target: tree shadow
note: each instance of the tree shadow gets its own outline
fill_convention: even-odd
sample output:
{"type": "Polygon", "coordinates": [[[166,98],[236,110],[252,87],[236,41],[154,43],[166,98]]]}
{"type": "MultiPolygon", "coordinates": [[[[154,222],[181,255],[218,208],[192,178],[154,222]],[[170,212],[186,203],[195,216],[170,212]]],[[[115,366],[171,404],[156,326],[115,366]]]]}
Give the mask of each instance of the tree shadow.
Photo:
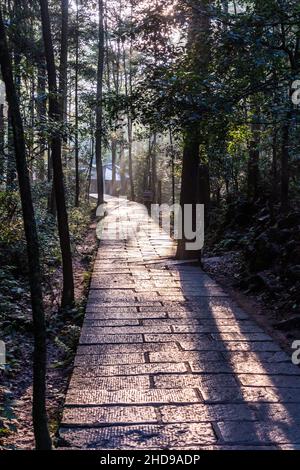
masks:
{"type": "Polygon", "coordinates": [[[282,444],[292,446],[300,443],[300,379],[299,368],[293,365],[290,358],[280,348],[233,300],[229,299],[211,279],[196,265],[170,267],[173,277],[178,280],[185,300],[182,302],[186,315],[181,326],[176,324],[172,327],[179,335],[185,333],[191,334],[191,341],[183,342],[178,340],[181,349],[193,352],[189,365],[191,374],[202,377],[209,377],[208,386],[199,387],[208,410],[217,405],[228,405],[233,407],[237,404],[243,405],[249,412],[250,419],[244,419],[248,412],[242,414],[241,419],[235,416],[233,420],[218,420],[218,411],[210,416],[215,425],[215,430],[226,445],[266,446],[282,444]],[[222,361],[207,361],[202,359],[203,351],[217,351],[222,357],[222,361]],[[220,384],[220,378],[224,383],[220,384]]]}

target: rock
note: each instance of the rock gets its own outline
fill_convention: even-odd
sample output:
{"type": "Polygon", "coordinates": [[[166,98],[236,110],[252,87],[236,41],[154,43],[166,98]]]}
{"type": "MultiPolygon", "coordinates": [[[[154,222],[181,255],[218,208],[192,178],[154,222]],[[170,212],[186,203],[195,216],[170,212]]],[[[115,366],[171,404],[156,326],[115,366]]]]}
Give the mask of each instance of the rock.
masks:
{"type": "Polygon", "coordinates": [[[280,283],[272,273],[271,271],[265,271],[257,274],[258,278],[267,290],[272,293],[278,292],[280,291],[282,287],[280,283]]]}
{"type": "Polygon", "coordinates": [[[241,288],[248,288],[249,291],[264,291],[266,290],[274,296],[282,290],[282,285],[278,281],[271,271],[265,271],[258,273],[240,281],[239,286],[241,288]]]}

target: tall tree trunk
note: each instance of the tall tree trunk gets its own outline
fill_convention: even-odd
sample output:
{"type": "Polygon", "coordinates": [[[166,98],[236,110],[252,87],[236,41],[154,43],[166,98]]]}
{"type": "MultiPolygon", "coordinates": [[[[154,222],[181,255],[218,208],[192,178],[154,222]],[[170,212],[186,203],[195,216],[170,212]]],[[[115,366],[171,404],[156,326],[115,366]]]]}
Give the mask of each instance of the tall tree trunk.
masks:
{"type": "Polygon", "coordinates": [[[182,237],[178,242],[177,253],[176,255],[177,259],[200,259],[200,254],[199,250],[187,250],[185,245],[189,242],[193,240],[187,240],[184,231],[184,224],[187,216],[187,212],[185,208],[186,204],[192,207],[192,227],[195,231],[196,225],[196,218],[197,192],[199,172],[199,156],[200,134],[198,126],[195,126],[194,129],[190,128],[186,134],[185,139],[182,168],[181,190],[180,201],[183,216],[182,225],[182,237]]]}
{"type": "Polygon", "coordinates": [[[50,214],[54,217],[56,217],[57,212],[56,207],[55,190],[53,182],[53,171],[52,156],[51,145],[51,141],[48,137],[48,144],[47,159],[48,163],[47,168],[48,168],[47,175],[47,179],[48,183],[51,188],[48,193],[47,209],[49,213],[50,214]]]}
{"type": "Polygon", "coordinates": [[[2,182],[4,177],[5,149],[5,133],[4,112],[4,104],[0,103],[0,186],[2,182]]]}
{"type": "Polygon", "coordinates": [[[97,82],[97,94],[96,117],[96,159],[97,179],[98,207],[104,203],[104,188],[103,175],[102,152],[102,137],[103,125],[102,121],[103,117],[102,101],[103,93],[103,85],[104,63],[104,15],[103,0],[99,0],[99,27],[98,50],[98,59],[97,82]]]}
{"type": "Polygon", "coordinates": [[[112,160],[112,185],[111,192],[114,197],[116,194],[116,170],[117,152],[117,142],[115,138],[113,137],[111,142],[112,160]]]}
{"type": "Polygon", "coordinates": [[[130,196],[132,201],[135,201],[135,190],[133,172],[133,153],[132,155],[133,147],[133,130],[132,119],[129,113],[128,116],[128,124],[127,122],[128,128],[128,166],[129,170],[130,190],[130,196]]]}
{"type": "MultiPolygon", "coordinates": [[[[7,136],[8,134],[7,157],[7,169],[6,174],[7,182],[7,190],[16,190],[17,185],[16,176],[16,164],[14,152],[14,141],[12,125],[12,119],[10,107],[8,105],[8,118],[7,123],[8,127],[7,136]]],[[[16,41],[12,41],[13,59],[13,77],[17,95],[20,96],[21,80],[20,68],[21,56],[20,51],[18,45],[18,41],[14,40],[16,41]]],[[[11,15],[13,15],[15,24],[14,27],[14,33],[16,37],[20,31],[22,11],[22,2],[19,0],[13,0],[11,15]]]]}
{"type": "Polygon", "coordinates": [[[290,179],[289,170],[289,143],[290,137],[289,139],[290,127],[290,114],[287,118],[286,124],[283,126],[282,133],[282,137],[281,160],[281,208],[282,212],[287,212],[289,205],[289,177],[290,179]]]}
{"type": "Polygon", "coordinates": [[[28,146],[28,155],[30,175],[33,180],[35,176],[34,159],[35,132],[35,98],[36,88],[35,73],[35,69],[33,69],[30,79],[31,83],[31,88],[30,111],[30,130],[28,146]]]}
{"type": "Polygon", "coordinates": [[[74,286],[72,260],[70,239],[69,232],[68,216],[66,206],[64,182],[61,155],[61,137],[57,129],[61,123],[61,113],[60,102],[57,91],[56,72],[53,47],[48,4],[48,0],[40,0],[42,22],[43,34],[46,58],[48,74],[49,90],[49,118],[57,125],[51,136],[51,153],[53,169],[53,174],[56,204],[57,210],[58,227],[62,257],[63,276],[62,308],[74,305],[74,286]]]}
{"type": "MultiPolygon", "coordinates": [[[[87,180],[87,192],[86,199],[89,203],[90,196],[91,184],[91,178],[93,163],[94,158],[93,151],[92,149],[91,156],[89,164],[87,180]]],[[[93,147],[93,142],[92,140],[91,147],[93,147]]]]}
{"type": "Polygon", "coordinates": [[[69,25],[69,0],[61,0],[61,42],[60,55],[59,78],[59,84],[60,104],[61,118],[64,124],[67,120],[66,98],[68,87],[68,47],[69,25]]]}
{"type": "Polygon", "coordinates": [[[275,205],[278,201],[279,197],[278,192],[278,153],[277,149],[278,131],[275,124],[274,129],[272,145],[272,163],[271,176],[272,174],[271,190],[269,202],[270,214],[272,223],[275,223],[275,205]]]}
{"type": "MultiPolygon", "coordinates": [[[[127,120],[128,142],[128,163],[130,186],[130,196],[132,201],[136,200],[135,199],[135,193],[133,173],[133,161],[132,157],[133,139],[133,125],[132,118],[131,105],[129,105],[127,111],[127,120]]],[[[132,95],[132,67],[131,63],[132,57],[132,38],[130,38],[129,57],[129,62],[128,66],[129,70],[127,74],[126,54],[125,47],[124,44],[123,51],[123,64],[125,79],[125,89],[126,99],[129,100],[129,94],[132,95]]],[[[132,11],[131,12],[131,22],[132,20],[132,11]]],[[[132,4],[130,9],[132,10],[132,4]]]]}
{"type": "MultiPolygon", "coordinates": [[[[192,221],[193,229],[196,230],[196,222],[198,190],[198,180],[201,176],[199,174],[200,153],[199,152],[201,125],[200,120],[198,123],[190,124],[185,131],[185,139],[183,155],[182,174],[180,202],[183,216],[182,239],[179,240],[176,257],[179,259],[201,259],[201,250],[186,250],[187,241],[184,232],[184,221],[186,217],[185,205],[190,205],[192,208],[192,221]]],[[[189,10],[190,22],[187,49],[193,73],[199,75],[199,81],[206,77],[210,60],[210,49],[208,41],[210,34],[210,20],[208,7],[211,2],[208,0],[200,0],[196,5],[192,4],[189,10]]]]}
{"type": "Polygon", "coordinates": [[[249,150],[248,170],[247,189],[248,199],[252,201],[257,199],[259,194],[259,151],[256,147],[255,142],[251,142],[251,146],[249,150]]]}
{"type": "Polygon", "coordinates": [[[29,271],[29,275],[34,331],[33,385],[33,404],[32,411],[36,448],[40,450],[51,450],[51,441],[47,425],[46,402],[46,329],[42,293],[38,238],[32,201],[29,173],[26,161],[26,153],[23,126],[15,87],[13,77],[11,59],[9,54],[1,10],[0,11],[0,61],[2,73],[6,88],[7,99],[11,110],[16,162],[22,207],[25,233],[27,245],[29,271]]]}
{"type": "Polygon", "coordinates": [[[75,207],[79,207],[80,186],[79,167],[79,114],[78,91],[79,69],[79,2],[80,1],[76,0],[76,40],[75,63],[75,207]]]}
{"type": "Polygon", "coordinates": [[[91,180],[93,167],[95,148],[95,136],[93,118],[91,114],[90,119],[90,159],[88,171],[87,182],[87,193],[86,198],[89,203],[90,198],[91,188],[91,180]]]}
{"type": "Polygon", "coordinates": [[[153,140],[151,148],[151,182],[152,200],[155,205],[157,202],[157,153],[156,155],[157,149],[157,137],[156,133],[154,133],[153,138],[153,140]]]}
{"type": "Polygon", "coordinates": [[[174,205],[176,201],[175,188],[175,158],[173,140],[173,134],[171,129],[170,129],[169,133],[171,152],[171,172],[172,190],[172,204],[174,205]]]}
{"type": "Polygon", "coordinates": [[[44,131],[46,120],[47,109],[46,108],[46,71],[44,66],[39,66],[38,71],[38,76],[37,91],[38,95],[36,104],[37,110],[37,116],[39,124],[38,136],[40,155],[38,166],[38,175],[39,181],[44,181],[46,178],[46,163],[47,141],[44,131]]]}
{"type": "Polygon", "coordinates": [[[16,166],[15,157],[14,142],[12,124],[12,113],[10,108],[8,105],[7,131],[7,154],[6,177],[6,187],[8,191],[13,191],[16,187],[16,166]]]}
{"type": "Polygon", "coordinates": [[[273,135],[272,150],[272,200],[274,204],[278,199],[278,165],[277,144],[277,136],[278,132],[276,128],[273,135]]]}
{"type": "Polygon", "coordinates": [[[126,193],[126,185],[127,181],[126,176],[126,170],[125,151],[124,144],[123,137],[120,143],[120,147],[119,162],[120,170],[121,190],[121,195],[125,195],[126,193]]]}
{"type": "MultiPolygon", "coordinates": [[[[210,218],[211,196],[210,177],[209,166],[206,164],[200,164],[198,174],[198,192],[197,203],[205,205],[205,226],[208,227],[210,218]]],[[[228,193],[230,188],[227,188],[228,193]]]]}
{"type": "Polygon", "coordinates": [[[258,121],[260,112],[258,108],[254,106],[255,114],[255,120],[252,125],[252,138],[250,143],[249,154],[248,166],[247,185],[247,193],[249,201],[255,201],[259,196],[259,188],[260,172],[259,167],[260,153],[259,149],[260,137],[260,124],[258,121]]]}
{"type": "Polygon", "coordinates": [[[61,26],[60,49],[59,77],[59,91],[60,109],[62,126],[63,130],[62,149],[62,161],[65,166],[67,165],[68,149],[67,151],[68,137],[66,134],[65,129],[67,124],[68,116],[67,108],[68,96],[68,54],[69,32],[69,0],[61,0],[61,26]]]}

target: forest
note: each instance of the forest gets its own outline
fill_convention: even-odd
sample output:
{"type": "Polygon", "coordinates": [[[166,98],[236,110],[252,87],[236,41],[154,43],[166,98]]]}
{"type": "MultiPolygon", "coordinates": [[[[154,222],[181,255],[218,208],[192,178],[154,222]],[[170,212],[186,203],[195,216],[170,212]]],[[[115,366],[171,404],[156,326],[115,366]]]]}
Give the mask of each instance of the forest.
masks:
{"type": "Polygon", "coordinates": [[[300,3],[295,0],[30,0],[0,0],[0,341],[6,351],[5,366],[0,366],[0,450],[56,448],[62,411],[78,343],[99,243],[96,236],[97,207],[105,203],[106,194],[141,204],[191,205],[194,210],[199,203],[205,206],[205,245],[202,251],[187,251],[185,239],[179,240],[175,256],[178,263],[197,260],[202,269],[227,288],[249,301],[258,302],[268,325],[287,339],[299,339],[300,323],[300,208],[300,3]]]}

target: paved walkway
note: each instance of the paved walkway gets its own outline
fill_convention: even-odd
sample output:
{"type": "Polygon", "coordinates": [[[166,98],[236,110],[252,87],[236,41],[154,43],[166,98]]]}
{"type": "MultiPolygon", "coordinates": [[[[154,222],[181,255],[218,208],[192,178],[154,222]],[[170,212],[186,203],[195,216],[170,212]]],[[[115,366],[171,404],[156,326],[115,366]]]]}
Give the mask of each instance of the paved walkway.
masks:
{"type": "Polygon", "coordinates": [[[104,230],[106,234],[113,231],[116,218],[123,228],[134,228],[132,234],[119,240],[102,240],[95,265],[84,324],[64,410],[60,434],[65,446],[86,449],[289,449],[300,448],[300,379],[299,370],[273,340],[229,298],[215,282],[195,265],[176,263],[172,258],[175,248],[170,238],[133,203],[121,204],[119,211],[115,199],[110,199],[104,230]]]}

